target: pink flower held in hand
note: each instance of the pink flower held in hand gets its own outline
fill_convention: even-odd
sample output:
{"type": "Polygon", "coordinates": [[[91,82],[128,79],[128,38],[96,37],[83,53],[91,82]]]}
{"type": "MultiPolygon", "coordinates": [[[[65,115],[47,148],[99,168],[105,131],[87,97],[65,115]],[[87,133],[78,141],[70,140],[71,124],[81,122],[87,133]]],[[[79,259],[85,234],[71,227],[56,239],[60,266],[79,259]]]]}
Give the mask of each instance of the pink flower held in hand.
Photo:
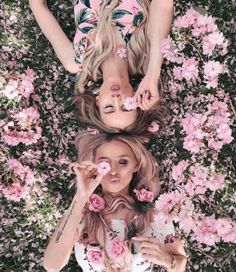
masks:
{"type": "Polygon", "coordinates": [[[123,241],[118,238],[114,238],[111,242],[110,249],[111,251],[110,252],[111,256],[115,259],[120,259],[124,257],[128,250],[128,249],[124,241],[123,241]]]}
{"type": "Polygon", "coordinates": [[[128,97],[126,98],[125,98],[124,102],[124,106],[126,110],[130,111],[131,110],[135,110],[137,107],[138,106],[137,103],[136,99],[133,97],[128,97]]]}
{"type": "Polygon", "coordinates": [[[109,163],[104,161],[98,164],[98,166],[97,171],[98,169],[98,173],[103,175],[104,176],[111,171],[111,167],[109,163]]]}
{"type": "Polygon", "coordinates": [[[158,124],[157,123],[153,121],[149,126],[147,129],[148,131],[154,133],[160,130],[158,129],[160,128],[158,124]]]}
{"type": "Polygon", "coordinates": [[[138,190],[136,189],[133,190],[136,195],[136,197],[139,201],[146,202],[152,202],[154,198],[154,196],[153,192],[147,190],[143,188],[138,190]]]}
{"type": "Polygon", "coordinates": [[[105,208],[105,202],[103,198],[96,194],[92,194],[89,199],[89,210],[93,211],[94,212],[99,212],[105,208]]]}
{"type": "Polygon", "coordinates": [[[88,261],[95,265],[99,264],[103,262],[104,256],[102,249],[98,246],[87,246],[87,254],[86,254],[88,261]]]}

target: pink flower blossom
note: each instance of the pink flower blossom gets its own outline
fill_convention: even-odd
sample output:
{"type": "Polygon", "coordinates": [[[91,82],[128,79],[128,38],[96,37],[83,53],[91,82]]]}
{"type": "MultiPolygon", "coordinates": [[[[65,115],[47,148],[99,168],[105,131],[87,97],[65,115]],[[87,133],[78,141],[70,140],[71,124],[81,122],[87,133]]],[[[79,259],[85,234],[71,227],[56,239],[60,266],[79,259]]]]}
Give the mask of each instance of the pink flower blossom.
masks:
{"type": "Polygon", "coordinates": [[[95,265],[101,264],[103,262],[104,258],[104,254],[102,249],[98,246],[92,246],[90,245],[86,247],[87,251],[86,255],[89,262],[95,265]]]}
{"type": "Polygon", "coordinates": [[[3,94],[9,99],[19,98],[17,97],[19,97],[18,82],[15,80],[10,79],[8,83],[3,90],[3,94]]]}
{"type": "Polygon", "coordinates": [[[103,161],[99,163],[98,166],[97,171],[98,169],[98,173],[103,175],[104,176],[110,172],[111,171],[111,167],[109,163],[105,161],[103,161]]]}
{"type": "Polygon", "coordinates": [[[147,190],[143,188],[141,189],[135,189],[133,190],[136,195],[136,197],[139,201],[146,202],[152,202],[154,198],[154,196],[153,192],[147,190]]]}
{"type": "Polygon", "coordinates": [[[156,133],[158,130],[159,132],[159,125],[155,122],[153,121],[149,126],[147,129],[149,132],[156,133]]]}
{"type": "Polygon", "coordinates": [[[131,110],[135,110],[137,107],[137,102],[135,98],[133,97],[127,97],[126,99],[125,97],[124,103],[123,103],[126,110],[130,111],[131,110]]]}
{"type": "Polygon", "coordinates": [[[195,232],[195,238],[201,243],[207,244],[207,245],[211,246],[215,245],[215,243],[220,241],[220,237],[217,234],[217,222],[215,218],[213,217],[205,217],[205,218],[198,222],[197,224],[197,228],[195,232]]]}
{"type": "Polygon", "coordinates": [[[110,245],[110,253],[111,257],[113,257],[115,259],[120,259],[124,258],[126,253],[127,253],[128,249],[124,241],[119,239],[120,238],[115,238],[111,240],[110,245]]]}
{"type": "Polygon", "coordinates": [[[1,189],[3,194],[8,200],[18,202],[22,199],[25,199],[29,193],[29,187],[27,186],[22,186],[18,183],[13,183],[12,185],[4,187],[5,186],[0,186],[2,187],[1,189]]]}
{"type": "Polygon", "coordinates": [[[188,161],[184,160],[183,160],[178,163],[178,164],[173,167],[172,172],[172,178],[179,183],[180,182],[182,182],[184,178],[184,175],[183,174],[188,165],[188,161]]]}
{"type": "Polygon", "coordinates": [[[89,210],[93,211],[94,212],[99,212],[105,208],[105,202],[103,198],[96,194],[92,194],[89,199],[89,210]]]}
{"type": "Polygon", "coordinates": [[[194,59],[196,58],[188,58],[190,59],[185,59],[182,66],[182,77],[184,78],[188,81],[192,80],[196,80],[198,76],[199,73],[198,68],[198,62],[194,59]]]}
{"type": "Polygon", "coordinates": [[[162,40],[160,45],[160,49],[163,55],[166,59],[170,61],[174,61],[176,57],[176,55],[174,51],[174,44],[170,37],[169,37],[166,39],[162,40]]]}

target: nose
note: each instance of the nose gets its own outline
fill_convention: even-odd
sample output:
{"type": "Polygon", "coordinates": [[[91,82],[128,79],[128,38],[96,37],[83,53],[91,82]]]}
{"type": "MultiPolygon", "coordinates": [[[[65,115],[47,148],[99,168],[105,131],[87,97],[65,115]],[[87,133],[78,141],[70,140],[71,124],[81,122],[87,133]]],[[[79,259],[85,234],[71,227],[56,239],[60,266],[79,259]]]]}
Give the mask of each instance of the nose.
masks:
{"type": "Polygon", "coordinates": [[[112,97],[120,97],[120,93],[118,92],[112,92],[112,97]]]}
{"type": "Polygon", "coordinates": [[[117,164],[118,163],[114,162],[112,163],[111,164],[111,173],[119,174],[117,173],[119,173],[119,169],[117,164]]]}

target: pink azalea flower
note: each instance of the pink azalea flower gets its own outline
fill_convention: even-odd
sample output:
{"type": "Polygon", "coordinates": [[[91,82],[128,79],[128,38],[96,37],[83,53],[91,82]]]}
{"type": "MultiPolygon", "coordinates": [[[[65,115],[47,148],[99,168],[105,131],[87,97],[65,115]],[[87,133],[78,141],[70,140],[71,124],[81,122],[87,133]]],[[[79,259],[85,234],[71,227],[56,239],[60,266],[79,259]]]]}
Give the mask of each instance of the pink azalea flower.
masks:
{"type": "Polygon", "coordinates": [[[149,126],[147,129],[149,132],[156,133],[158,130],[159,132],[159,125],[155,122],[153,121],[149,126]]]}
{"type": "Polygon", "coordinates": [[[124,257],[126,254],[128,250],[128,249],[124,241],[119,239],[120,238],[115,238],[111,240],[110,245],[110,253],[111,257],[113,257],[115,259],[120,259],[124,258],[124,257]]]}
{"type": "Polygon", "coordinates": [[[184,160],[180,161],[177,165],[173,167],[172,172],[172,178],[179,183],[180,182],[182,182],[184,178],[184,175],[183,174],[186,169],[188,165],[188,161],[184,160]]]}
{"type": "Polygon", "coordinates": [[[196,80],[198,76],[199,73],[198,68],[198,62],[194,59],[196,58],[188,58],[190,59],[185,59],[182,66],[182,77],[184,78],[188,81],[192,80],[196,80]]]}
{"type": "Polygon", "coordinates": [[[137,103],[135,98],[133,97],[129,97],[125,98],[124,102],[124,106],[126,110],[130,111],[131,110],[135,110],[137,107],[137,103]]]}
{"type": "Polygon", "coordinates": [[[87,251],[86,255],[89,262],[95,265],[97,265],[103,263],[104,258],[104,254],[102,249],[98,246],[92,246],[90,245],[86,247],[87,251]]]}
{"type": "Polygon", "coordinates": [[[89,210],[93,211],[94,212],[99,212],[105,208],[105,202],[103,198],[96,194],[92,194],[89,199],[89,210]]]}
{"type": "Polygon", "coordinates": [[[103,161],[99,163],[98,166],[97,171],[98,169],[98,173],[103,175],[104,176],[110,172],[111,171],[111,167],[109,163],[105,161],[103,161]]]}
{"type": "Polygon", "coordinates": [[[17,98],[19,97],[18,82],[15,80],[10,79],[8,83],[4,89],[3,88],[3,93],[8,99],[12,99],[17,98]]]}
{"type": "Polygon", "coordinates": [[[1,189],[3,194],[8,200],[18,202],[22,199],[25,199],[29,193],[29,188],[26,186],[22,186],[18,183],[14,183],[11,185],[6,187],[2,187],[1,189]]]}
{"type": "Polygon", "coordinates": [[[139,201],[146,202],[152,202],[154,198],[154,196],[153,192],[147,190],[143,188],[141,189],[135,189],[133,190],[136,195],[136,197],[139,201]]]}

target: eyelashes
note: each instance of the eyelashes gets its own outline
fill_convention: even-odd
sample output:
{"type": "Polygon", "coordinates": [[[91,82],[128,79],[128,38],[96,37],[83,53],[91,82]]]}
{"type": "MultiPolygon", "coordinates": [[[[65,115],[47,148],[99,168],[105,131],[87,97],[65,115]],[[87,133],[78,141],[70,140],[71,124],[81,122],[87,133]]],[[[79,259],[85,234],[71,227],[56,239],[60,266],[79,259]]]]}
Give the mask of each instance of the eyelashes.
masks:
{"type": "Polygon", "coordinates": [[[119,159],[119,164],[126,165],[127,165],[128,161],[129,160],[122,159],[120,161],[119,159]]]}

